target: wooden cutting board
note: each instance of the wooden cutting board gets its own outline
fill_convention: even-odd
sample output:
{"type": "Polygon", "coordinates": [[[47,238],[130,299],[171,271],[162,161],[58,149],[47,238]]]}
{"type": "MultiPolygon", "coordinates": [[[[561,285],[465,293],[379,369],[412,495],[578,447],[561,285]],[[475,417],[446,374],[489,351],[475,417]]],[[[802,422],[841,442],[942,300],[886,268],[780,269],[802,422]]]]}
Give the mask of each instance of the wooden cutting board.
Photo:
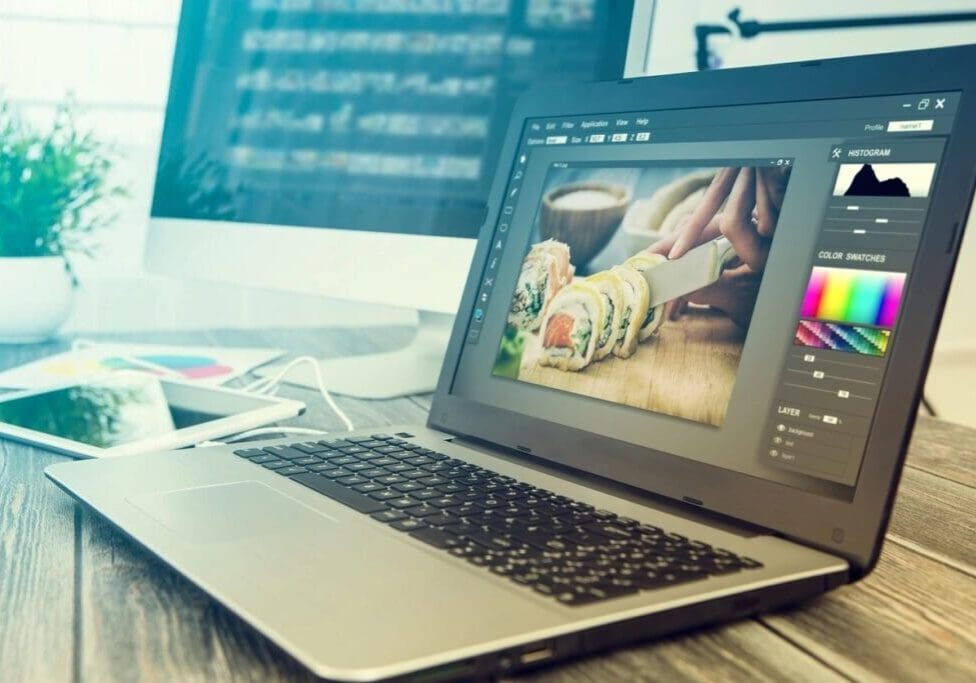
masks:
{"type": "Polygon", "coordinates": [[[523,355],[519,380],[718,426],[723,423],[741,354],[745,333],[721,313],[708,309],[692,309],[676,321],[665,321],[658,333],[642,343],[635,354],[626,360],[612,355],[577,372],[565,371],[539,365],[537,361],[540,343],[537,335],[530,335],[523,355]]]}

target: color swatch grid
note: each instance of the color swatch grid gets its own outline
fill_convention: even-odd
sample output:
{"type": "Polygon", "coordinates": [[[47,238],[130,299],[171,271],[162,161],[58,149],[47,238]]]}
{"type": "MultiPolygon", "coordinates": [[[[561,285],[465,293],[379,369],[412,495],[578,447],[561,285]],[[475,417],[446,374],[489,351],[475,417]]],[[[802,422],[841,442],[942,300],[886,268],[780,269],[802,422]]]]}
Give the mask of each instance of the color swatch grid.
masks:
{"type": "Polygon", "coordinates": [[[800,346],[856,353],[873,356],[884,356],[887,350],[890,338],[891,331],[865,327],[803,320],[799,322],[795,335],[794,343],[800,346]]]}
{"type": "Polygon", "coordinates": [[[887,272],[827,267],[814,267],[803,301],[799,317],[890,328],[894,326],[900,306],[905,279],[905,273],[887,272]]]}

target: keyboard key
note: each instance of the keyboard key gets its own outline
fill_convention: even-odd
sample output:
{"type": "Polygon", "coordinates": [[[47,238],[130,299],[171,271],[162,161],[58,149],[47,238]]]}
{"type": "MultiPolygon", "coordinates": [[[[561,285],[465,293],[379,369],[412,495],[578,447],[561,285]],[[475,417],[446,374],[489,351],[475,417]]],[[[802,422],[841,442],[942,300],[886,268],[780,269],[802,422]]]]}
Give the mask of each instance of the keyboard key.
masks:
{"type": "Polygon", "coordinates": [[[329,462],[330,462],[337,466],[343,466],[349,464],[356,463],[360,462],[360,459],[351,455],[340,455],[342,456],[328,458],[329,462]]]}
{"type": "Polygon", "coordinates": [[[321,476],[333,479],[352,475],[352,472],[344,468],[332,466],[332,468],[323,470],[320,472],[321,476]]]}
{"type": "Polygon", "coordinates": [[[304,458],[300,458],[292,461],[294,465],[302,466],[306,466],[315,464],[319,464],[323,462],[320,458],[309,456],[304,458]]]}
{"type": "Polygon", "coordinates": [[[317,442],[306,442],[302,443],[295,443],[290,446],[295,449],[311,455],[312,455],[330,450],[329,448],[317,442]]]}
{"type": "Polygon", "coordinates": [[[277,474],[285,476],[290,476],[298,474],[308,472],[304,467],[294,466],[289,466],[279,469],[275,470],[277,474]]]}
{"type": "Polygon", "coordinates": [[[248,459],[264,455],[266,454],[263,449],[253,448],[243,449],[234,451],[234,454],[244,458],[248,459]]]}
{"type": "Polygon", "coordinates": [[[369,493],[386,489],[383,485],[372,482],[365,482],[367,483],[360,484],[353,486],[354,489],[362,493],[369,493]]]}
{"type": "Polygon", "coordinates": [[[440,549],[447,549],[458,545],[461,541],[454,535],[439,529],[426,528],[413,531],[409,534],[412,537],[440,549]]]}
{"type": "Polygon", "coordinates": [[[261,454],[250,458],[251,462],[258,464],[262,464],[272,462],[282,462],[282,459],[278,458],[270,453],[266,453],[262,451],[261,454]]]}
{"type": "Polygon", "coordinates": [[[384,510],[371,515],[372,518],[385,523],[388,523],[407,519],[408,516],[402,512],[395,510],[384,510]]]}
{"type": "Polygon", "coordinates": [[[402,483],[408,480],[398,475],[394,474],[388,474],[374,479],[378,482],[386,485],[390,485],[402,483]]]}
{"type": "Polygon", "coordinates": [[[393,498],[386,501],[387,505],[397,509],[409,508],[418,505],[419,501],[409,496],[400,496],[402,497],[393,498]]]}
{"type": "Polygon", "coordinates": [[[336,478],[335,481],[346,486],[350,487],[361,484],[370,483],[368,479],[361,477],[357,475],[351,475],[351,476],[336,478]]]}
{"type": "Polygon", "coordinates": [[[361,513],[369,514],[386,510],[385,504],[368,496],[351,490],[327,478],[314,473],[303,473],[291,477],[291,479],[335,500],[361,513]]]}
{"type": "Polygon", "coordinates": [[[354,445],[351,441],[340,439],[333,440],[323,440],[319,442],[321,445],[337,449],[354,445]]]}
{"type": "Polygon", "coordinates": [[[424,517],[442,514],[439,509],[424,505],[419,505],[419,506],[403,508],[402,511],[414,517],[424,517]]]}
{"type": "Polygon", "coordinates": [[[368,494],[374,499],[382,501],[401,498],[402,494],[398,492],[384,488],[384,489],[368,494]]]}
{"type": "Polygon", "coordinates": [[[414,519],[406,519],[392,523],[390,526],[398,530],[410,532],[427,528],[426,524],[420,520],[414,519]]]}
{"type": "Polygon", "coordinates": [[[287,446],[273,446],[263,449],[268,453],[280,458],[288,460],[293,460],[305,457],[307,454],[287,446]]]}
{"type": "Polygon", "coordinates": [[[413,482],[408,481],[403,483],[393,485],[392,489],[393,488],[398,491],[405,492],[410,492],[424,489],[423,485],[413,482]]]}
{"type": "Polygon", "coordinates": [[[455,498],[451,496],[445,496],[437,498],[431,499],[427,502],[433,506],[441,508],[446,508],[458,505],[459,501],[455,498]]]}
{"type": "Polygon", "coordinates": [[[262,464],[262,468],[263,467],[270,470],[278,470],[282,468],[289,467],[291,466],[290,462],[283,460],[276,459],[262,464]]]}
{"type": "Polygon", "coordinates": [[[441,493],[433,489],[421,489],[423,490],[413,491],[411,494],[412,496],[421,500],[428,500],[441,497],[441,493]]]}
{"type": "Polygon", "coordinates": [[[456,524],[460,521],[458,518],[439,512],[435,515],[425,516],[424,520],[428,525],[440,527],[456,524]]]}
{"type": "Polygon", "coordinates": [[[426,456],[416,456],[414,457],[405,458],[405,462],[417,466],[432,464],[436,461],[426,456]]]}

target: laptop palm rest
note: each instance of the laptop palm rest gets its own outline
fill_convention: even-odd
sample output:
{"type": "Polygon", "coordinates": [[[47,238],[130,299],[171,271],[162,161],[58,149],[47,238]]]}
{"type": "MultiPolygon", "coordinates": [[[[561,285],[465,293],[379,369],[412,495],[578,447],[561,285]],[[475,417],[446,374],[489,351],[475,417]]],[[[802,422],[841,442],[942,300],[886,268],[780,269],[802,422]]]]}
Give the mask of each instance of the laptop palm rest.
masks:
{"type": "Polygon", "coordinates": [[[187,541],[204,542],[225,542],[272,534],[292,534],[297,531],[321,529],[323,524],[336,523],[334,518],[307,507],[295,499],[256,481],[245,481],[144,494],[126,498],[128,502],[187,541]]]}

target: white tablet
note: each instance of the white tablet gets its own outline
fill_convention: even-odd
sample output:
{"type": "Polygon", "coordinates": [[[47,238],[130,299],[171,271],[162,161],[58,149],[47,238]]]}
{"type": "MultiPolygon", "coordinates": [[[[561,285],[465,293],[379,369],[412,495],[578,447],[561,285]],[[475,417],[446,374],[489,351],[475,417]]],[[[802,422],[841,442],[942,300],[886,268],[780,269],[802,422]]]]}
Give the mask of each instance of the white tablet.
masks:
{"type": "Polygon", "coordinates": [[[77,457],[105,457],[179,448],[237,433],[302,414],[305,407],[301,402],[225,389],[209,387],[137,373],[119,372],[95,380],[33,391],[19,392],[0,396],[0,436],[37,445],[77,457]]]}

